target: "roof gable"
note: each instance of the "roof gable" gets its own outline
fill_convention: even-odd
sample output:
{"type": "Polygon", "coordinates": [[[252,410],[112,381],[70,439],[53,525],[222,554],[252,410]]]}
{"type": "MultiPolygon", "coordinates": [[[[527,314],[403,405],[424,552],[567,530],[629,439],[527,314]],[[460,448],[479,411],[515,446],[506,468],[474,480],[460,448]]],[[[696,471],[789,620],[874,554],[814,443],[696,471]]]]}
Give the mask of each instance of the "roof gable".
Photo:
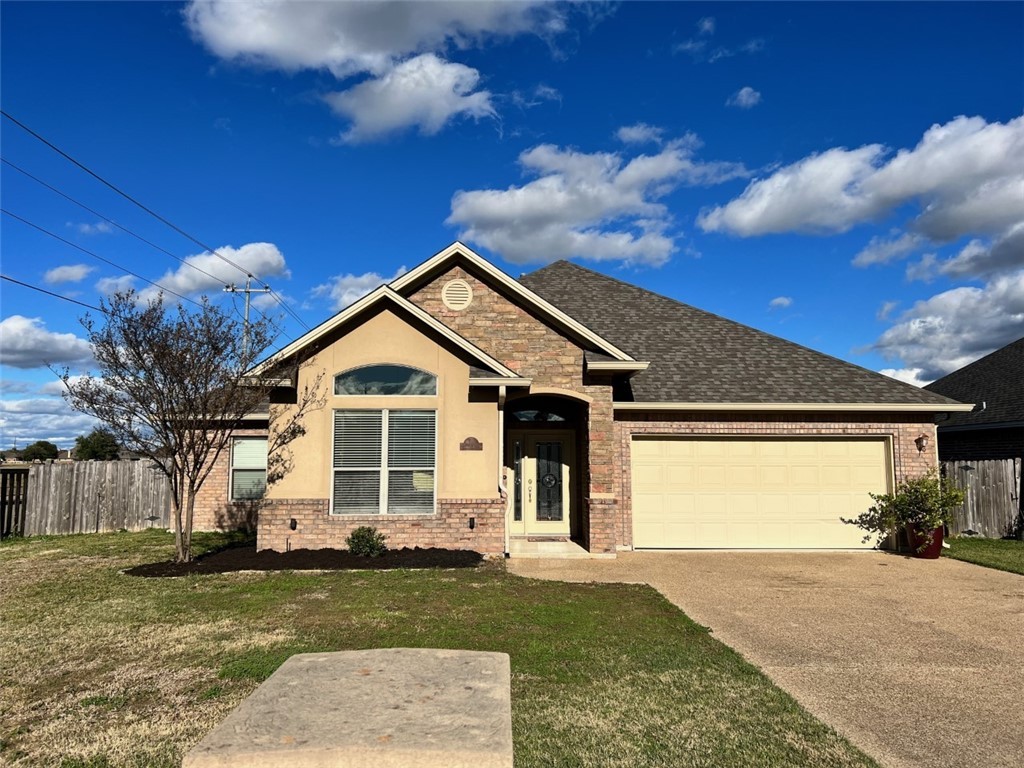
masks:
{"type": "Polygon", "coordinates": [[[977,412],[958,414],[943,422],[941,426],[965,426],[977,424],[1015,423],[1024,422],[1024,338],[1021,338],[969,364],[926,386],[927,390],[959,400],[985,404],[985,408],[977,412]]]}
{"type": "Polygon", "coordinates": [[[461,243],[457,241],[415,268],[390,283],[389,288],[404,296],[408,296],[433,276],[457,262],[461,262],[475,273],[479,278],[498,291],[512,295],[527,305],[554,325],[574,336],[598,352],[618,361],[634,361],[633,357],[574,316],[567,313],[533,291],[521,281],[517,281],[461,243]]]}
{"type": "Polygon", "coordinates": [[[341,326],[354,321],[382,304],[389,304],[409,314],[452,343],[467,354],[484,368],[493,371],[496,378],[519,380],[518,374],[445,325],[387,286],[381,286],[344,309],[258,364],[250,372],[250,376],[257,376],[291,357],[296,356],[303,350],[341,326]]]}
{"type": "Polygon", "coordinates": [[[688,404],[800,405],[805,408],[839,404],[911,406],[939,411],[945,404],[958,411],[964,407],[951,400],[769,334],[567,262],[560,261],[519,278],[530,289],[583,322],[638,359],[651,361],[648,369],[631,379],[628,390],[617,394],[616,400],[641,403],[688,404]]]}

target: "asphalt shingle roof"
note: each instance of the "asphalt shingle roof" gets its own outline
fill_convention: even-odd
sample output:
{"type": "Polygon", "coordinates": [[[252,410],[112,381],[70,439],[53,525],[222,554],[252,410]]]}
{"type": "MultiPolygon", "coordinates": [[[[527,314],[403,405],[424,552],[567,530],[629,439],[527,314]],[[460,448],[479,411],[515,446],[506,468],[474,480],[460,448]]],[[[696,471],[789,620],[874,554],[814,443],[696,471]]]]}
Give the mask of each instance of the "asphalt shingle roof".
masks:
{"type": "Polygon", "coordinates": [[[823,403],[947,404],[949,399],[635,286],[562,260],[519,278],[519,282],[638,360],[651,362],[649,369],[631,378],[633,400],[638,402],[779,403],[823,403]]]}
{"type": "Polygon", "coordinates": [[[1024,422],[1024,338],[1021,338],[926,386],[927,390],[963,401],[987,405],[983,411],[978,412],[951,414],[949,420],[942,422],[941,426],[951,426],[1024,422]]]}

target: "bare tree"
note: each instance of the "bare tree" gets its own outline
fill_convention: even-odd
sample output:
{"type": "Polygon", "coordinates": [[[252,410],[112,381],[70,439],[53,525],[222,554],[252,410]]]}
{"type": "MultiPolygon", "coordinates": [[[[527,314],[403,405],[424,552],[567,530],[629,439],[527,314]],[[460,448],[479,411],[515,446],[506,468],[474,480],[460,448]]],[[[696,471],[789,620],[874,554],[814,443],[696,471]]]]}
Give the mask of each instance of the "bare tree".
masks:
{"type": "MultiPolygon", "coordinates": [[[[190,562],[195,497],[245,416],[268,407],[270,395],[284,380],[297,379],[298,370],[294,361],[289,369],[263,369],[258,377],[246,374],[276,339],[275,329],[267,318],[250,323],[246,335],[240,322],[203,299],[199,310],[165,306],[162,296],[144,303],[131,291],[116,294],[101,304],[103,323],[87,314],[82,320],[99,369],[99,376],[72,377],[66,368],[61,375],[67,389],[66,398],[73,408],[98,418],[124,448],[149,458],[168,477],[172,490],[177,560],[190,562]]],[[[269,481],[278,480],[289,464],[286,445],[303,434],[305,415],[325,405],[320,390],[322,371],[285,407],[275,409],[268,446],[271,468],[269,481]]]]}

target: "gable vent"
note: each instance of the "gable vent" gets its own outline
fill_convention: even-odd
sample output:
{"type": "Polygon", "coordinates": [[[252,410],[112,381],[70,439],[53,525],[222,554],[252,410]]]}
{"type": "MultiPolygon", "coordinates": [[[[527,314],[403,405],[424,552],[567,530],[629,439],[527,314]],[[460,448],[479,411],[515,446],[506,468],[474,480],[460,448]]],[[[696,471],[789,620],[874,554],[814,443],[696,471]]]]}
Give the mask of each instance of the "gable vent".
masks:
{"type": "Polygon", "coordinates": [[[450,281],[443,286],[441,293],[442,299],[445,306],[452,310],[458,311],[466,309],[472,302],[473,295],[471,286],[464,280],[460,279],[456,279],[450,281]]]}

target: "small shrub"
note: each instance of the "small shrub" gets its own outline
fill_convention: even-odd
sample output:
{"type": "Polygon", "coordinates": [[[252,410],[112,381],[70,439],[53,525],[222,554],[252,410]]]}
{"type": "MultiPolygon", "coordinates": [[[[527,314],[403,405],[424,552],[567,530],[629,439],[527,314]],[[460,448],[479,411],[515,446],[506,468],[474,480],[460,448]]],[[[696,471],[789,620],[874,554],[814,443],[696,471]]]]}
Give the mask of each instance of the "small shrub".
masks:
{"type": "Polygon", "coordinates": [[[919,532],[925,540],[918,549],[923,549],[931,544],[933,530],[949,524],[964,499],[964,491],[950,485],[943,485],[936,471],[931,469],[926,475],[902,481],[893,494],[869,494],[875,503],[870,509],[853,519],[841,518],[844,523],[856,525],[869,533],[862,539],[866,543],[876,536],[880,539],[904,529],[912,528],[919,532]]]}
{"type": "Polygon", "coordinates": [[[372,557],[382,556],[387,550],[386,537],[378,532],[376,528],[368,526],[359,526],[346,539],[347,548],[353,555],[372,557]]]}

